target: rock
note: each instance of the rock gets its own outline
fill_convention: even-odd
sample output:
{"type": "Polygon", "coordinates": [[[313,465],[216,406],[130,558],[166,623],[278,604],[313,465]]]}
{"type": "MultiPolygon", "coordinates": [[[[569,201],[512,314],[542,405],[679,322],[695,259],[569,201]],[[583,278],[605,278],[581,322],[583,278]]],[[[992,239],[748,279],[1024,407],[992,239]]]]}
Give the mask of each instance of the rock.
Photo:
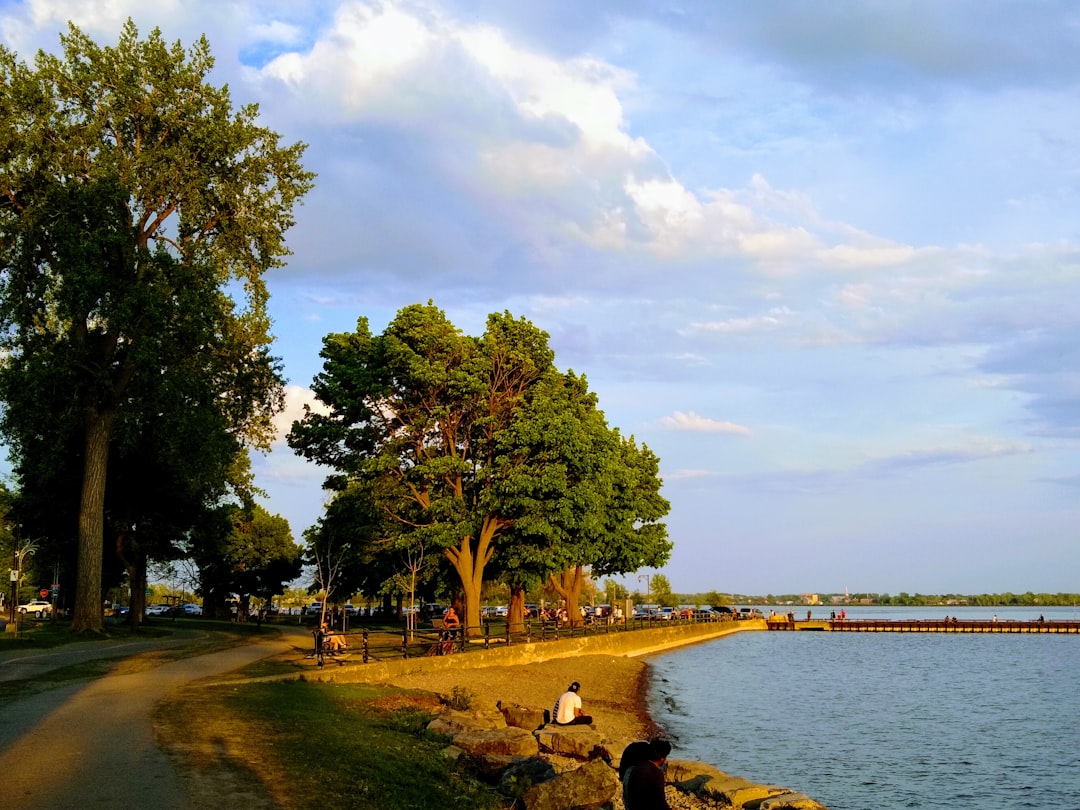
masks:
{"type": "Polygon", "coordinates": [[[719,770],[712,765],[702,762],[678,759],[668,759],[665,771],[666,780],[677,785],[682,782],[688,782],[702,776],[712,779],[720,780],[729,778],[728,774],[719,770]]]}
{"type": "Polygon", "coordinates": [[[787,788],[761,785],[737,776],[731,776],[706,763],[683,760],[668,760],[666,772],[666,781],[684,793],[689,793],[704,799],[726,802],[738,810],[750,802],[755,807],[757,802],[790,792],[787,788]]]}
{"type": "Polygon", "coordinates": [[[575,770],[564,773],[550,780],[529,788],[523,798],[525,810],[591,810],[605,806],[612,801],[619,789],[619,782],[615,771],[601,760],[594,760],[575,770]]]}
{"type": "Polygon", "coordinates": [[[590,726],[585,725],[573,726],[558,726],[548,725],[536,731],[535,735],[541,749],[553,753],[583,759],[593,759],[598,758],[610,762],[613,756],[612,751],[614,744],[590,726]]]}
{"type": "Polygon", "coordinates": [[[499,729],[483,729],[463,731],[453,736],[453,744],[471,756],[500,755],[529,757],[538,755],[538,744],[533,734],[524,729],[506,727],[499,729]]]}
{"type": "Polygon", "coordinates": [[[538,756],[515,761],[506,768],[501,775],[497,786],[500,793],[505,796],[516,799],[522,797],[526,791],[534,786],[550,781],[556,777],[556,772],[550,763],[538,756]]]}
{"type": "Polygon", "coordinates": [[[788,793],[767,799],[760,803],[759,810],[828,810],[825,806],[802,793],[788,793]]]}
{"type": "Polygon", "coordinates": [[[433,733],[453,736],[464,731],[499,729],[507,726],[500,712],[466,712],[449,710],[439,715],[428,724],[427,729],[433,733]]]}
{"type": "Polygon", "coordinates": [[[526,729],[531,731],[539,728],[544,725],[545,721],[544,717],[545,713],[543,709],[539,708],[523,706],[518,704],[507,704],[500,701],[497,706],[504,718],[506,725],[526,729]]]}

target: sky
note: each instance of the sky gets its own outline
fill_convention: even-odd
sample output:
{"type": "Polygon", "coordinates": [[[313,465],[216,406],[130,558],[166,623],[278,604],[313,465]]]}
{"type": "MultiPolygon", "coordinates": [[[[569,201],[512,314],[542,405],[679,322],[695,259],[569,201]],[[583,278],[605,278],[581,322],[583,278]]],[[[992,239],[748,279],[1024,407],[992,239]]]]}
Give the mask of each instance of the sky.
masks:
{"type": "Polygon", "coordinates": [[[747,3],[724,0],[546,0],[541,4],[483,0],[345,0],[341,2],[0,0],[0,42],[28,60],[40,47],[54,52],[70,19],[101,44],[115,44],[124,19],[187,45],[205,33],[216,59],[213,83],[229,85],[234,104],[258,102],[261,123],[308,147],[304,163],[319,175],[290,232],[288,265],[268,275],[274,331],[289,387],[278,442],[252,465],[269,510],[288,519],[296,538],[322,514],[324,470],[297,459],[283,439],[309,395],[324,335],[352,331],[363,316],[378,334],[403,306],[433,300],[464,333],[481,334],[487,314],[507,310],[549,332],[558,367],[585,374],[609,422],[659,455],[673,549],[668,565],[624,577],[632,589],[663,572],[676,592],[797,593],[1080,592],[1080,6],[1065,1],[942,0],[747,3]]]}

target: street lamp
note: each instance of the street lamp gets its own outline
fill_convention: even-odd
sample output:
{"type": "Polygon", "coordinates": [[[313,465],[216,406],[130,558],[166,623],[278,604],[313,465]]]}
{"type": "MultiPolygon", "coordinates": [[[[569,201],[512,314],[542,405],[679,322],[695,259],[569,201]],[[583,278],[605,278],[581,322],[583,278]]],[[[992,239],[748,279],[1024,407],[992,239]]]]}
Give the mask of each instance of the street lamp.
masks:
{"type": "Polygon", "coordinates": [[[17,592],[26,557],[33,555],[38,545],[32,541],[25,541],[20,549],[18,541],[13,541],[13,560],[14,566],[11,571],[11,592],[10,619],[12,623],[16,623],[17,592]]]}
{"type": "Polygon", "coordinates": [[[651,576],[653,575],[648,574],[638,575],[639,584],[644,578],[646,584],[647,592],[646,604],[651,604],[651,576]]]}

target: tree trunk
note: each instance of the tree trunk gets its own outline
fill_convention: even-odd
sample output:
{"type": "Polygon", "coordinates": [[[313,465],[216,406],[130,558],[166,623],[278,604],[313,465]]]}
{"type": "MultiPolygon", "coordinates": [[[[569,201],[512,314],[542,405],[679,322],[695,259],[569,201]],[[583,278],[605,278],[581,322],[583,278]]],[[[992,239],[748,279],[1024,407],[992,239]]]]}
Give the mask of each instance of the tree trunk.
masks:
{"type": "Polygon", "coordinates": [[[488,515],[483,521],[475,553],[472,547],[472,535],[463,536],[458,546],[445,549],[444,554],[453,566],[461,581],[464,604],[462,623],[467,636],[479,636],[482,632],[480,609],[481,595],[484,568],[493,555],[492,543],[499,530],[507,524],[494,517],[488,515]]]}
{"type": "Polygon", "coordinates": [[[142,550],[135,532],[122,532],[117,536],[116,547],[117,555],[123,563],[127,572],[130,587],[128,623],[133,630],[137,630],[145,615],[147,574],[146,573],[146,557],[142,550]]]}
{"type": "Polygon", "coordinates": [[[557,575],[551,573],[550,578],[553,587],[559,594],[565,602],[569,621],[572,626],[581,626],[583,622],[579,607],[579,598],[584,578],[582,565],[561,572],[557,575]]]}
{"type": "Polygon", "coordinates": [[[509,631],[513,633],[519,633],[524,632],[524,609],[525,589],[521,584],[511,586],[507,620],[509,625],[509,631]]]}
{"type": "Polygon", "coordinates": [[[72,625],[72,632],[94,631],[101,632],[103,628],[103,605],[101,587],[104,535],[104,503],[109,447],[115,412],[88,409],[85,419],[85,447],[84,468],[78,524],[78,554],[75,598],[72,625]]]}

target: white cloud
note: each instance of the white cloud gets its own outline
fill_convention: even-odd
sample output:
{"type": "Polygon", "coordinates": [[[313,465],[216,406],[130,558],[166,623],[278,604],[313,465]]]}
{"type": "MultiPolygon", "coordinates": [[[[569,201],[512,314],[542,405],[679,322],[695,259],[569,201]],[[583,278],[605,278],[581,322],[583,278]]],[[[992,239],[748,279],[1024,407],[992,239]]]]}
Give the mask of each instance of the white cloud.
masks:
{"type": "Polygon", "coordinates": [[[747,435],[751,433],[749,427],[726,421],[722,421],[700,416],[693,412],[686,412],[676,411],[673,415],[660,418],[660,424],[665,428],[682,431],[747,435]]]}
{"type": "Polygon", "coordinates": [[[300,386],[293,385],[286,388],[284,409],[274,417],[273,423],[275,430],[274,446],[280,446],[285,444],[286,436],[290,431],[294,422],[303,418],[306,406],[316,413],[327,414],[331,411],[317,399],[311,390],[300,386]]]}

